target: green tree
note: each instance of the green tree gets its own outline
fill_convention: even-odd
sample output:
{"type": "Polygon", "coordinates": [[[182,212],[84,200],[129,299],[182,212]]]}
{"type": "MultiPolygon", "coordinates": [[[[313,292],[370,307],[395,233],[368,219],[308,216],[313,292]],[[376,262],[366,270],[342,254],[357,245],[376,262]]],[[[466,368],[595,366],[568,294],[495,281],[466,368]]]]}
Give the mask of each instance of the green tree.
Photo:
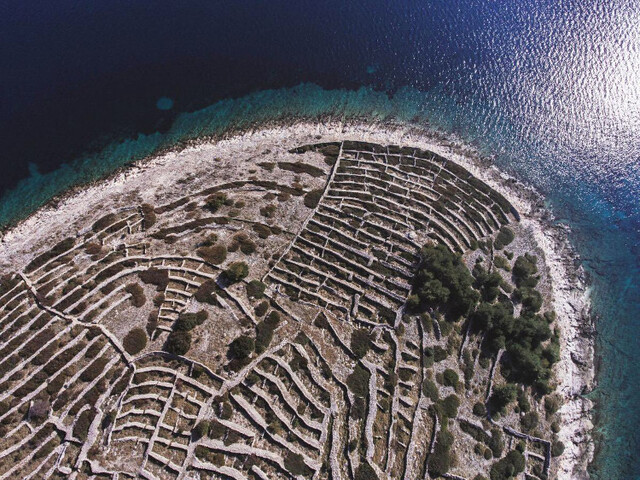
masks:
{"type": "Polygon", "coordinates": [[[231,283],[236,283],[247,277],[249,270],[248,265],[244,262],[232,262],[225,271],[225,278],[231,283]]]}
{"type": "Polygon", "coordinates": [[[502,411],[508,404],[512,402],[516,399],[517,391],[517,387],[512,384],[504,384],[506,385],[498,386],[494,387],[492,393],[490,400],[491,406],[494,411],[502,411]]]}
{"type": "Polygon", "coordinates": [[[245,335],[241,335],[232,341],[229,347],[229,353],[231,358],[244,359],[248,358],[253,352],[255,348],[255,344],[254,339],[245,335]]]}
{"type": "Polygon", "coordinates": [[[352,332],[351,337],[351,349],[358,359],[362,358],[367,354],[370,349],[370,342],[371,344],[369,333],[366,329],[357,329],[352,332]]]}

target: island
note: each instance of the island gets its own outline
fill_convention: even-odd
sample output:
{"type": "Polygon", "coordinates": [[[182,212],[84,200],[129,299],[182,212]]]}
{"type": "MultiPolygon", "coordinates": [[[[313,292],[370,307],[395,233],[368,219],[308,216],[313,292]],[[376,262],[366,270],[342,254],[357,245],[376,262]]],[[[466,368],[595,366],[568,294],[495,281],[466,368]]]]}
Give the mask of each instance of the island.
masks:
{"type": "Polygon", "coordinates": [[[103,180],[68,193],[3,233],[0,245],[0,478],[155,479],[447,479],[483,480],[581,478],[593,453],[591,403],[584,395],[593,384],[593,333],[586,282],[561,225],[555,224],[538,194],[451,142],[392,127],[326,124],[267,127],[221,139],[207,139],[139,162],[103,180]]]}

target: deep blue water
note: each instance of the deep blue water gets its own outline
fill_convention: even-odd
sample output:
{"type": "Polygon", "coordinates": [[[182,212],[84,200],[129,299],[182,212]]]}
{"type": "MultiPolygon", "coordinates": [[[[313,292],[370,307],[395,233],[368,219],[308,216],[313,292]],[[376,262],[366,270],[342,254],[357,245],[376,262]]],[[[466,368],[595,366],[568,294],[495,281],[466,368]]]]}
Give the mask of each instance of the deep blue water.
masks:
{"type": "Polygon", "coordinates": [[[598,389],[589,396],[598,401],[599,431],[604,435],[593,477],[604,479],[640,479],[640,262],[640,3],[631,1],[549,0],[315,1],[132,1],[7,0],[0,2],[0,195],[0,225],[24,216],[52,196],[77,183],[97,178],[128,162],[185,139],[287,117],[358,116],[407,122],[437,128],[465,139],[506,170],[543,191],[557,217],[572,228],[571,238],[592,278],[601,365],[598,389]]]}

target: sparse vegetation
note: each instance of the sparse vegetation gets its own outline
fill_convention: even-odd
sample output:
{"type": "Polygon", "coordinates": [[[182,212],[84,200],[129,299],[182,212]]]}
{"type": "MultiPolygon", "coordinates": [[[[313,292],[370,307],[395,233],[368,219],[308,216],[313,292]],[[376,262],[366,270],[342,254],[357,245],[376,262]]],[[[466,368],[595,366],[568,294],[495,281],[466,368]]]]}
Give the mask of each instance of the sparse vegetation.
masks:
{"type": "Polygon", "coordinates": [[[420,149],[346,141],[254,154],[218,164],[216,158],[197,176],[189,171],[177,182],[186,192],[155,191],[156,207],[138,202],[147,193],[125,192],[91,228],[73,222],[73,236],[31,261],[25,283],[17,272],[0,276],[1,375],[5,394],[0,404],[1,430],[7,444],[25,441],[0,463],[0,472],[15,479],[46,472],[59,460],[64,467],[83,450],[88,458],[77,472],[88,476],[119,470],[154,437],[150,476],[227,475],[242,477],[330,477],[339,473],[354,479],[452,477],[499,480],[521,476],[538,480],[557,477],[557,457],[565,453],[560,437],[562,396],[550,394],[556,383],[551,371],[560,354],[559,330],[549,301],[547,265],[522,249],[534,244],[530,238],[515,239],[517,212],[497,193],[452,162],[420,149]],[[208,167],[226,170],[209,186],[208,167]],[[281,162],[305,151],[304,162],[281,162]],[[340,471],[335,473],[327,455],[336,455],[340,471]],[[418,252],[416,239],[424,239],[428,244],[418,252]],[[107,436],[120,450],[107,449],[107,436]],[[82,450],[90,435],[92,448],[82,450]],[[332,184],[322,181],[333,171],[332,184]]]}

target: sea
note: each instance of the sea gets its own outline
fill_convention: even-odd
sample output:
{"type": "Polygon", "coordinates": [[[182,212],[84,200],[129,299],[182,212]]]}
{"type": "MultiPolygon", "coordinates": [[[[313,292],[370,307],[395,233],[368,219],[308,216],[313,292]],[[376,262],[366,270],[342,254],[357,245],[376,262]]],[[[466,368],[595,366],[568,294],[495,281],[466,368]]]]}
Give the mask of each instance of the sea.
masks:
{"type": "Polygon", "coordinates": [[[557,221],[571,228],[570,238],[590,279],[590,288],[597,331],[598,386],[586,396],[596,402],[598,451],[590,472],[593,479],[640,479],[640,107],[640,1],[624,0],[264,0],[92,0],[1,0],[0,15],[0,226],[10,226],[65,190],[102,177],[134,161],[197,138],[296,120],[356,120],[403,123],[440,132],[465,142],[505,171],[542,192],[557,221]]]}

